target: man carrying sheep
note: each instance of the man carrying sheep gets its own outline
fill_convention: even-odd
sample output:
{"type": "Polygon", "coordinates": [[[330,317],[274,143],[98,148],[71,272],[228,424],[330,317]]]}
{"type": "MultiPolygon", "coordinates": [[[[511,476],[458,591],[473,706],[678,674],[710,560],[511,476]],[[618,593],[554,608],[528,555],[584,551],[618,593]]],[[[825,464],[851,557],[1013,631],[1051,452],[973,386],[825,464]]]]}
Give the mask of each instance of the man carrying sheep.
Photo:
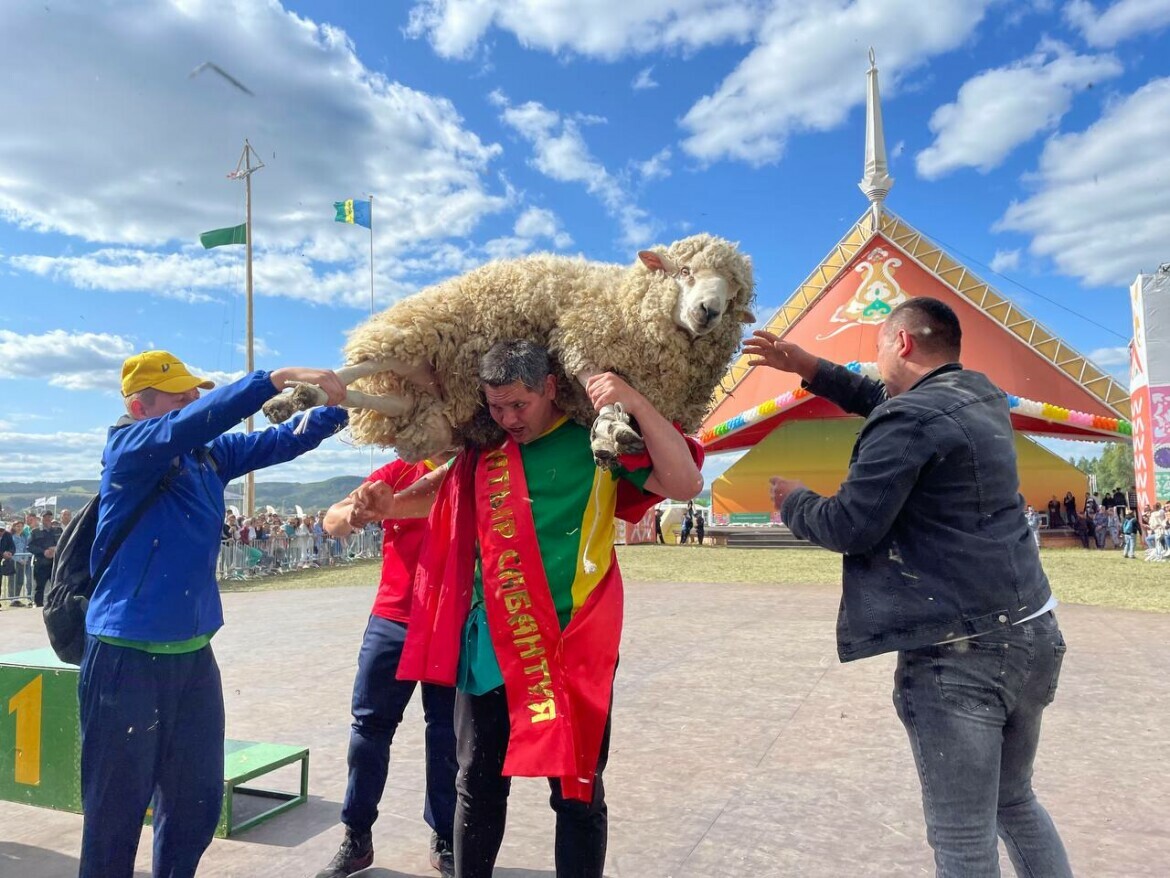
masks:
{"type": "Polygon", "coordinates": [[[594,408],[620,403],[639,423],[647,450],[642,461],[625,460],[615,471],[595,467],[588,430],[566,417],[556,400],[556,384],[547,350],[524,340],[496,343],[480,360],[479,378],[491,417],[507,434],[498,446],[460,454],[445,479],[429,476],[396,494],[385,484],[368,483],[355,492],[351,522],[430,515],[429,539],[444,551],[424,552],[399,676],[457,685],[455,721],[459,767],[454,841],[456,875],[465,878],[491,877],[504,831],[511,776],[548,777],[556,819],[555,861],[557,878],[602,878],[607,841],[607,814],[602,777],[608,754],[611,697],[622,619],[622,584],[613,548],[615,515],[634,521],[662,497],[689,500],[701,491],[700,453],[643,396],[611,372],[591,377],[586,388],[594,408]]]}

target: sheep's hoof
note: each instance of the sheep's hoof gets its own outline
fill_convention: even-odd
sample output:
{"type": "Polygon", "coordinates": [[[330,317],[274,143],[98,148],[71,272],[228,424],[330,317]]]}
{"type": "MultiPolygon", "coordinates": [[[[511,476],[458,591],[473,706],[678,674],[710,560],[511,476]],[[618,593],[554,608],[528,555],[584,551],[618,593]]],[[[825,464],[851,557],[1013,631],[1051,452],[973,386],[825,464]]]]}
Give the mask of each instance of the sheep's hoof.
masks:
{"type": "Polygon", "coordinates": [[[291,394],[286,393],[275,397],[264,403],[261,409],[264,415],[270,423],[275,424],[283,423],[293,416],[299,409],[291,394]]]}
{"type": "Polygon", "coordinates": [[[612,469],[617,467],[621,456],[628,454],[636,454],[644,451],[645,445],[641,437],[620,404],[603,407],[594,422],[591,432],[591,447],[596,465],[601,468],[612,469]]]}
{"type": "Polygon", "coordinates": [[[306,410],[324,404],[327,399],[326,393],[316,385],[302,383],[295,385],[290,393],[283,393],[265,403],[262,407],[262,412],[271,423],[276,424],[285,422],[297,412],[306,410]]]}

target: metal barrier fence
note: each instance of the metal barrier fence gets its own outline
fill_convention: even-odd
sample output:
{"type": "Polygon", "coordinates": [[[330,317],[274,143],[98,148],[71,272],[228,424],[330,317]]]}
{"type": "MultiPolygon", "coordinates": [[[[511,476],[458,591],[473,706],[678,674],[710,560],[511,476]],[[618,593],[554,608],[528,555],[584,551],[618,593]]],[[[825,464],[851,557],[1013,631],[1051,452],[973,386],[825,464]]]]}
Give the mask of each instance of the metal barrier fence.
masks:
{"type": "Polygon", "coordinates": [[[382,553],[383,533],[380,527],[370,527],[343,537],[303,535],[288,536],[281,534],[245,543],[236,540],[222,541],[216,569],[216,579],[223,581],[240,581],[297,570],[346,564],[358,559],[379,559],[382,553]]]}
{"type": "Polygon", "coordinates": [[[7,602],[14,603],[19,602],[31,606],[34,600],[33,558],[30,552],[14,553],[13,558],[16,573],[0,576],[0,603],[7,602]]]}

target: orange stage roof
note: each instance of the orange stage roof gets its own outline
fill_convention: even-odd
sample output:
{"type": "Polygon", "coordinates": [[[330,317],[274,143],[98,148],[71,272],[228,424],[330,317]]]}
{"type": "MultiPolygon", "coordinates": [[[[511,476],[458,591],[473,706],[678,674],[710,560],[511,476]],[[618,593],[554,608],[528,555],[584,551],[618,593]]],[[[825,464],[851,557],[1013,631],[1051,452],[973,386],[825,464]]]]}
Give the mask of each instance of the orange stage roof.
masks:
{"type": "MultiPolygon", "coordinates": [[[[1122,419],[1128,417],[1128,392],[1102,371],[989,287],[918,232],[888,212],[882,214],[880,231],[874,231],[869,211],[764,327],[833,362],[874,361],[878,329],[892,307],[913,296],[934,296],[954,308],[964,328],[962,364],[986,374],[1006,393],[1103,418],[1122,419]]],[[[800,385],[797,376],[764,367],[750,367],[742,356],[732,367],[703,426],[705,431],[800,385]]],[[[814,399],[704,443],[710,453],[752,447],[781,424],[795,420],[845,418],[843,411],[823,400],[814,399]]],[[[1053,422],[1013,412],[1014,428],[1023,433],[1097,440],[1126,438],[1066,422],[1053,422]]]]}

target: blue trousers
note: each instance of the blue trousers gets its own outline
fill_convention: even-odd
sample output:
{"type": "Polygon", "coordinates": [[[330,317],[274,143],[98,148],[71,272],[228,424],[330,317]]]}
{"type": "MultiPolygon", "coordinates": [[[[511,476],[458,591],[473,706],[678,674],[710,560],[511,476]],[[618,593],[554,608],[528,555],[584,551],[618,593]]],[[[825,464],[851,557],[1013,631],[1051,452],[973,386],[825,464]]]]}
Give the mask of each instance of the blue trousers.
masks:
{"type": "Polygon", "coordinates": [[[81,788],[84,819],[79,878],[131,878],[146,809],[154,799],[153,875],[157,878],[188,878],[195,875],[200,858],[211,841],[220,816],[223,788],[224,711],[220,673],[210,646],[184,655],[158,655],[108,644],[89,635],[80,669],[79,690],[81,733],[81,788]]]}
{"type": "Polygon", "coordinates": [[[1036,619],[999,629],[976,638],[900,652],[893,701],[907,730],[921,782],[928,841],[934,850],[937,878],[1000,878],[997,834],[1003,838],[1018,878],[1073,878],[1069,863],[1056,827],[1032,790],[1033,762],[1038,748],[1042,713],[1055,696],[1066,645],[1052,612],[1036,619]]]}
{"type": "MultiPolygon", "coordinates": [[[[359,654],[352,701],[353,720],[348,753],[348,782],[341,815],[342,823],[355,832],[368,832],[376,820],[388,773],[391,743],[416,686],[415,682],[397,680],[396,674],[406,634],[406,624],[370,615],[359,654]]],[[[425,821],[440,838],[452,844],[455,807],[455,780],[457,769],[453,721],[455,689],[424,683],[421,687],[425,722],[426,770],[425,821]]]]}

